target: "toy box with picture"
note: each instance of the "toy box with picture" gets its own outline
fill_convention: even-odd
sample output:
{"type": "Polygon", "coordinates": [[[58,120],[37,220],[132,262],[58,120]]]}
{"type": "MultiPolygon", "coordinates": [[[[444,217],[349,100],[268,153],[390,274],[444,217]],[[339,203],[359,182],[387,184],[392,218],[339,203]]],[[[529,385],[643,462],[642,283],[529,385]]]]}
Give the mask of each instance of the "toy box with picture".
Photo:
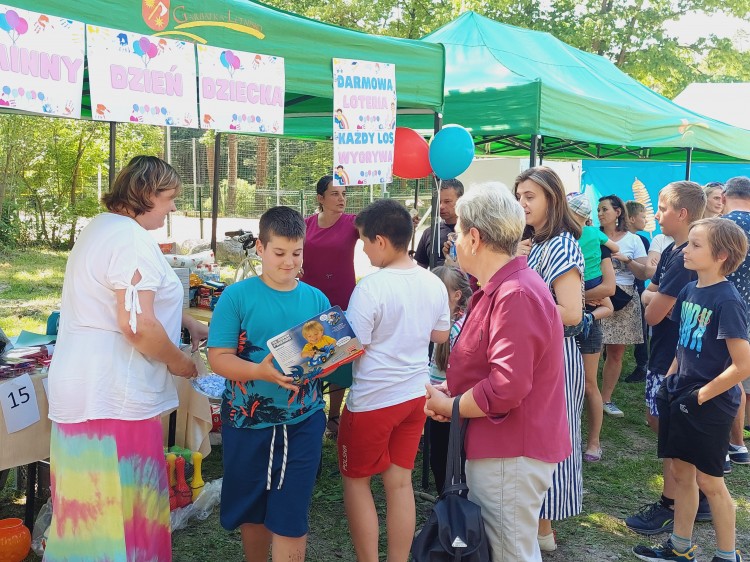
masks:
{"type": "Polygon", "coordinates": [[[339,306],[335,306],[269,340],[267,346],[285,373],[295,379],[295,384],[304,385],[310,380],[324,377],[340,366],[352,361],[364,353],[363,348],[339,306]]]}

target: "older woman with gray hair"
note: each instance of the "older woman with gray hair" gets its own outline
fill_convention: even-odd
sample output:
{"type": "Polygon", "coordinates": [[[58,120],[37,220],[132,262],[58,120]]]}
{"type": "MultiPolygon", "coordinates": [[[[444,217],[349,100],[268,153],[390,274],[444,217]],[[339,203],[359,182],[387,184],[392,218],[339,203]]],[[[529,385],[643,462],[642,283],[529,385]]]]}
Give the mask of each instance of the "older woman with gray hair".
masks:
{"type": "Polygon", "coordinates": [[[558,309],[547,286],[535,271],[529,268],[525,257],[515,257],[525,225],[524,212],[505,184],[493,183],[473,187],[457,203],[456,250],[460,267],[478,279],[481,289],[474,294],[463,329],[452,350],[446,372],[447,389],[427,386],[426,414],[436,420],[445,421],[451,417],[453,397],[458,400],[461,417],[470,419],[464,443],[467,457],[466,470],[470,499],[480,505],[493,552],[493,560],[530,562],[542,560],[537,535],[538,519],[545,493],[551,485],[556,464],[570,455],[571,449],[565,402],[564,377],[563,325],[558,309]]]}

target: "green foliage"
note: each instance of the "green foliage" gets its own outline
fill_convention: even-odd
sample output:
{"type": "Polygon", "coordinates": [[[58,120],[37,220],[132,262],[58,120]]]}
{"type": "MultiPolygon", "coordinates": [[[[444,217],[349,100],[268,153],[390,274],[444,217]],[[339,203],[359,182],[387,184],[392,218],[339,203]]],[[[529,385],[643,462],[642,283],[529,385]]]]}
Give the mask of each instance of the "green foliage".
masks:
{"type": "MultiPolygon", "coordinates": [[[[31,241],[55,248],[70,248],[77,232],[82,226],[80,219],[93,216],[101,210],[98,199],[98,176],[101,171],[103,192],[107,191],[108,175],[109,128],[105,123],[80,120],[56,119],[13,114],[0,115],[0,144],[3,156],[0,160],[0,205],[2,220],[0,243],[12,247],[28,241],[23,227],[13,226],[22,221],[30,233],[31,241]]],[[[119,168],[136,154],[160,154],[162,147],[162,132],[160,128],[137,125],[125,124],[117,126],[117,164],[119,168]]]]}
{"type": "Polygon", "coordinates": [[[750,0],[732,0],[725,2],[714,0],[556,0],[550,3],[531,0],[389,0],[375,3],[365,0],[271,0],[271,4],[323,21],[369,33],[417,39],[456,18],[462,11],[472,10],[503,23],[546,32],[577,48],[604,56],[633,77],[666,96],[672,98],[693,81],[733,81],[750,79],[750,52],[742,52],[728,40],[708,35],[686,45],[667,35],[666,26],[671,21],[695,12],[710,14],[721,13],[746,19],[750,6],[750,0]]]}
{"type": "Polygon", "coordinates": [[[303,141],[290,141],[286,144],[292,143],[297,146],[289,146],[289,152],[295,154],[290,163],[281,168],[281,183],[282,189],[302,189],[314,187],[307,185],[310,177],[318,178],[332,173],[333,146],[328,142],[320,142],[313,144],[303,141]]]}

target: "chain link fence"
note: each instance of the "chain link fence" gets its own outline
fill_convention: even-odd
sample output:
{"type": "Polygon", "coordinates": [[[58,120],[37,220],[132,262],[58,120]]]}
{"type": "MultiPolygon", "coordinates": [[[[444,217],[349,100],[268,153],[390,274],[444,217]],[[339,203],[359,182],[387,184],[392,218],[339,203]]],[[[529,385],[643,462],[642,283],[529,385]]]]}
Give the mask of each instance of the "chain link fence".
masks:
{"type": "MultiPolygon", "coordinates": [[[[218,163],[220,181],[219,185],[218,216],[224,218],[240,218],[257,219],[265,210],[276,205],[285,205],[298,209],[305,217],[317,209],[315,186],[319,178],[332,173],[333,149],[331,141],[307,141],[288,139],[277,139],[243,135],[221,135],[221,157],[218,163]]],[[[210,217],[212,210],[212,194],[214,171],[214,141],[203,138],[171,141],[166,157],[179,173],[183,181],[183,191],[176,202],[178,213],[190,217],[210,217]]],[[[418,192],[420,215],[429,205],[431,187],[429,178],[418,180],[394,179],[393,183],[385,185],[353,186],[348,188],[347,212],[357,213],[373,200],[382,197],[396,198],[413,208],[415,188],[418,192]]]]}

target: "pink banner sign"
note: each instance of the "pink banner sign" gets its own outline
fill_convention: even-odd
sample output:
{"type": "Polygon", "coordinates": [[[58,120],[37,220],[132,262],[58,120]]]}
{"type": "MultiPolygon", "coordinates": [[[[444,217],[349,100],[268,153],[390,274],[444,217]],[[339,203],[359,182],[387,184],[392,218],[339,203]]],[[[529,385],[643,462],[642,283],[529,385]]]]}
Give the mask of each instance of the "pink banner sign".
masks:
{"type": "Polygon", "coordinates": [[[363,185],[391,183],[392,173],[397,103],[395,73],[395,64],[333,58],[334,112],[333,121],[334,161],[333,178],[337,185],[363,185]]]}
{"type": "Polygon", "coordinates": [[[79,118],[81,113],[81,97],[83,78],[85,44],[83,23],[7,6],[0,4],[0,107],[9,108],[55,116],[79,118]]]}
{"type": "Polygon", "coordinates": [[[163,126],[198,127],[195,57],[195,51],[192,43],[87,25],[87,41],[92,110],[94,119],[109,121],[134,122],[163,126]]]}
{"type": "Polygon", "coordinates": [[[200,94],[200,119],[202,128],[224,131],[237,131],[258,133],[283,134],[285,83],[284,58],[202,45],[198,45],[198,54],[200,94]]]}

